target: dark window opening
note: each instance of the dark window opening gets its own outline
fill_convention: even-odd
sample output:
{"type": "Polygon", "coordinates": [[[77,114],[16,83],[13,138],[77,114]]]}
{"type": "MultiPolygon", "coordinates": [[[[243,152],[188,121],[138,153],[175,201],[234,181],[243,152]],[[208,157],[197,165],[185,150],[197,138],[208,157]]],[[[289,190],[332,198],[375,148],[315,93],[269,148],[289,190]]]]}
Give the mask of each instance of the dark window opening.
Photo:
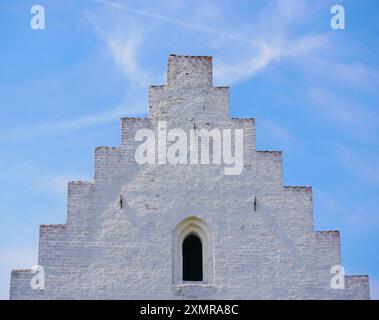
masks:
{"type": "Polygon", "coordinates": [[[202,244],[200,239],[195,235],[192,234],[185,238],[182,245],[183,265],[183,281],[203,281],[203,273],[202,250],[202,244]]]}

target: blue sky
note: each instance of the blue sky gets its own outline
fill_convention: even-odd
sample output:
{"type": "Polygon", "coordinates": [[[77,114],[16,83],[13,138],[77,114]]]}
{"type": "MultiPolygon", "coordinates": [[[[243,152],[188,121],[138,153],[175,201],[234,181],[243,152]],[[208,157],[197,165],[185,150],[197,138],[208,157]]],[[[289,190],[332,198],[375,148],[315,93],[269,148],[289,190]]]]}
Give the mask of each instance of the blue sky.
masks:
{"type": "Polygon", "coordinates": [[[214,57],[215,85],[231,85],[231,116],[236,117],[255,117],[257,126],[257,147],[261,150],[284,150],[284,180],[286,185],[313,185],[315,230],[341,230],[343,266],[348,274],[369,274],[372,297],[379,299],[379,99],[379,2],[373,0],[345,1],[155,1],[27,0],[3,0],[0,4],[0,179],[0,298],[8,299],[10,268],[28,268],[37,262],[38,226],[43,223],[64,223],[66,216],[66,185],[68,180],[92,179],[94,147],[104,145],[117,146],[119,142],[119,117],[124,116],[145,116],[147,109],[147,85],[164,84],[168,54],[210,55],[214,57]],[[346,30],[333,30],[330,26],[330,7],[338,2],[346,9],[346,30]],[[31,30],[31,7],[37,3],[45,6],[46,30],[31,30]]]}

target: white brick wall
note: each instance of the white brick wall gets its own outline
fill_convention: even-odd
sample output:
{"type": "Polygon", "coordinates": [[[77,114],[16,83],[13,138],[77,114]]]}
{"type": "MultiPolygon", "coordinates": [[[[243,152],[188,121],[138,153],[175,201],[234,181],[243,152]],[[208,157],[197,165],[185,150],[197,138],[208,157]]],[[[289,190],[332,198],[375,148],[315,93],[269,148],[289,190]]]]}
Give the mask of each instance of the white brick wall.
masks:
{"type": "Polygon", "coordinates": [[[29,284],[32,274],[27,270],[12,270],[10,299],[70,299],[103,298],[112,299],[158,298],[181,299],[189,298],[210,299],[369,299],[368,276],[346,276],[346,290],[334,290],[330,288],[330,267],[340,263],[340,240],[338,231],[315,232],[313,228],[312,191],[310,187],[286,187],[282,185],[282,152],[255,151],[255,119],[230,119],[228,87],[212,87],[212,62],[210,57],[169,56],[168,85],[149,87],[149,118],[122,118],[121,123],[121,147],[100,147],[95,150],[95,167],[94,182],[69,182],[67,223],[63,225],[40,225],[39,263],[44,267],[46,278],[44,291],[33,291],[29,284]],[[192,128],[194,123],[199,128],[244,128],[244,168],[241,175],[225,176],[222,165],[138,165],[133,157],[137,144],[134,140],[135,132],[141,128],[155,128],[158,120],[167,120],[168,127],[192,128]],[[173,233],[176,225],[191,215],[204,221],[213,234],[214,282],[209,284],[173,284],[173,233]],[[253,205],[254,195],[257,200],[256,212],[253,205]],[[123,208],[119,206],[120,194],[123,199],[123,208]]]}

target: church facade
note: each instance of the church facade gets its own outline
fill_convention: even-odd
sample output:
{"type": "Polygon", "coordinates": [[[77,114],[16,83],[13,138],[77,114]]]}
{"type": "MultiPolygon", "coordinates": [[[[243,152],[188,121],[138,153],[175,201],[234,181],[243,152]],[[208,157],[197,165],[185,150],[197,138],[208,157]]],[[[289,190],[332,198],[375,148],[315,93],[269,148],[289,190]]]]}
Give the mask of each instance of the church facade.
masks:
{"type": "Polygon", "coordinates": [[[73,181],[68,183],[68,203],[66,224],[40,225],[38,265],[43,268],[44,288],[35,288],[30,284],[38,274],[30,270],[12,270],[11,275],[10,299],[370,299],[368,276],[343,276],[333,285],[334,272],[341,264],[339,231],[314,231],[311,187],[282,185],[282,153],[278,151],[258,151],[255,144],[255,119],[229,118],[229,87],[214,87],[212,81],[212,58],[205,56],[184,56],[170,55],[168,63],[167,85],[149,87],[149,114],[147,118],[121,118],[121,145],[116,147],[98,147],[95,151],[94,179],[90,181],[73,181]],[[181,136],[185,131],[185,148],[170,149],[178,139],[168,139],[168,130],[177,128],[171,136],[181,136]],[[193,150],[190,142],[195,140],[200,141],[191,162],[184,151],[193,150]],[[203,142],[211,147],[208,162],[201,160],[203,142]],[[214,144],[220,137],[228,141],[234,151],[228,153],[227,144],[214,144]],[[158,151],[163,136],[169,143],[164,152],[158,151]],[[147,143],[149,133],[156,133],[154,143],[147,143]],[[210,133],[208,139],[198,135],[200,131],[210,133]],[[236,155],[241,150],[242,163],[237,163],[236,155]],[[239,170],[226,171],[232,167],[239,170]]]}

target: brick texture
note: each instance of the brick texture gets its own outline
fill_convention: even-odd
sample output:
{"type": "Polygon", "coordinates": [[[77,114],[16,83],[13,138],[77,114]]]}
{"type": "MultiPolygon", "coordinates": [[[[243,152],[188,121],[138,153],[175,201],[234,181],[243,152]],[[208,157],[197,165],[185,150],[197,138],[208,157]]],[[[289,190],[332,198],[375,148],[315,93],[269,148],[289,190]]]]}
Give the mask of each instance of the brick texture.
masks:
{"type": "Polygon", "coordinates": [[[369,299],[368,276],[345,276],[345,289],[331,289],[330,284],[332,266],[341,264],[339,232],[335,231],[313,231],[312,188],[306,187],[282,186],[282,153],[278,151],[257,151],[255,144],[255,120],[229,118],[229,91],[227,87],[213,87],[212,82],[212,57],[170,55],[168,63],[167,85],[149,87],[149,118],[121,118],[121,143],[119,147],[98,147],[95,151],[94,181],[74,181],[68,183],[68,207],[66,224],[57,225],[40,225],[38,264],[45,268],[45,290],[32,290],[30,280],[33,276],[29,270],[13,270],[11,276],[10,299],[17,299],[236,299],[369,299]],[[232,128],[244,129],[244,166],[241,175],[229,176],[224,174],[224,165],[138,165],[134,154],[138,143],[134,141],[136,131],[143,128],[155,129],[159,120],[166,120],[169,128],[232,128]],[[173,236],[176,226],[188,217],[196,217],[208,225],[213,239],[213,274],[211,283],[174,283],[173,278],[173,236]]]}

